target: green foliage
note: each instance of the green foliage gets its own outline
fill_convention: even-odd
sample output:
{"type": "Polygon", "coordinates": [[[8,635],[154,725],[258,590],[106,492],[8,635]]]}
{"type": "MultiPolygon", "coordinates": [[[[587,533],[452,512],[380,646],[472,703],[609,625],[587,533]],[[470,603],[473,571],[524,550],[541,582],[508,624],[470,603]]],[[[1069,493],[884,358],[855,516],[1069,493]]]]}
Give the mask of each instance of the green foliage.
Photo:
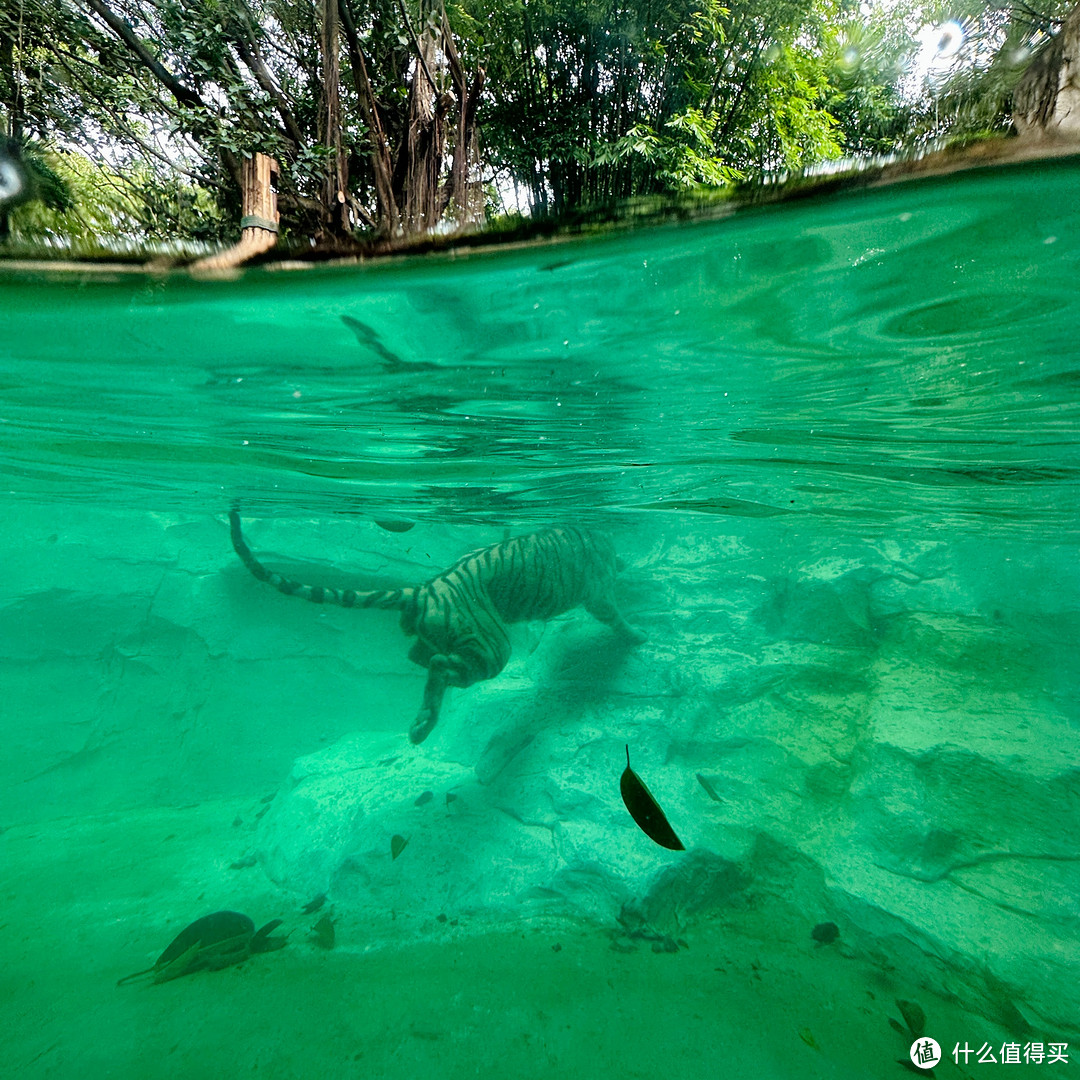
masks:
{"type": "Polygon", "coordinates": [[[1012,92],[1034,54],[1048,42],[1076,0],[1052,0],[1036,9],[1018,0],[1013,5],[991,6],[972,0],[935,0],[919,9],[926,26],[950,24],[960,31],[948,34],[951,56],[938,56],[922,78],[922,83],[913,101],[903,139],[905,145],[917,145],[942,140],[954,145],[986,132],[1002,134],[1011,127],[1012,92]]]}
{"type": "Polygon", "coordinates": [[[207,191],[137,166],[122,171],[98,165],[79,153],[50,154],[34,151],[35,168],[46,168],[62,194],[26,203],[13,211],[10,220],[12,246],[42,246],[74,253],[129,250],[182,252],[200,250],[206,241],[216,239],[223,227],[222,214],[207,191]]]}
{"type": "Polygon", "coordinates": [[[30,179],[33,197],[40,201],[48,210],[62,212],[71,211],[74,206],[74,198],[70,182],[54,168],[45,152],[39,146],[29,143],[23,143],[20,154],[21,162],[30,179]]]}
{"type": "MultiPolygon", "coordinates": [[[[470,180],[492,209],[513,189],[532,213],[565,212],[726,185],[761,171],[795,170],[844,156],[888,153],[1008,127],[1012,90],[1031,55],[1056,28],[1070,0],[1054,0],[1041,14],[1025,4],[991,7],[983,0],[881,0],[870,9],[851,0],[577,0],[455,0],[445,11],[466,72],[487,71],[478,117],[483,172],[470,180]],[[948,20],[959,23],[964,43],[954,54],[920,44],[919,33],[948,20]]],[[[0,7],[0,130],[24,142],[39,201],[11,212],[20,236],[59,242],[66,229],[76,242],[202,242],[232,237],[238,221],[238,161],[257,149],[281,162],[279,201],[286,230],[298,237],[319,235],[328,221],[327,190],[343,145],[352,203],[370,219],[379,207],[374,131],[394,149],[393,183],[407,190],[410,154],[428,136],[454,143],[454,124],[419,135],[414,114],[418,36],[441,34],[442,8],[437,0],[339,0],[339,14],[349,33],[336,43],[341,70],[341,131],[327,131],[321,4],[290,0],[22,0],[0,7]],[[366,105],[364,78],[378,107],[375,120],[366,105]],[[362,51],[367,76],[359,76],[355,47],[362,51]]],[[[428,56],[439,101],[458,95],[443,49],[428,56]]]]}
{"type": "Polygon", "coordinates": [[[653,175],[659,183],[673,190],[690,189],[699,186],[721,187],[743,177],[739,171],[723,163],[713,152],[711,133],[713,124],[698,108],[690,108],[666,121],[661,132],[657,133],[647,124],[638,124],[613,142],[598,147],[590,163],[594,167],[617,166],[627,162],[653,175]]]}
{"type": "Polygon", "coordinates": [[[822,61],[828,73],[829,90],[826,107],[837,123],[837,136],[845,155],[889,153],[899,149],[909,120],[909,107],[902,94],[902,82],[915,47],[901,22],[883,12],[874,19],[848,17],[828,26],[823,39],[822,61]]]}
{"type": "MultiPolygon", "coordinates": [[[[495,32],[472,41],[491,75],[491,102],[483,118],[492,166],[529,192],[534,212],[705,185],[721,186],[750,173],[800,167],[889,143],[901,111],[896,102],[902,65],[873,62],[869,52],[855,64],[845,60],[857,19],[831,0],[749,0],[729,9],[715,0],[588,0],[520,0],[495,11],[495,32]]],[[[469,25],[479,25],[482,0],[476,0],[469,25]]]]}

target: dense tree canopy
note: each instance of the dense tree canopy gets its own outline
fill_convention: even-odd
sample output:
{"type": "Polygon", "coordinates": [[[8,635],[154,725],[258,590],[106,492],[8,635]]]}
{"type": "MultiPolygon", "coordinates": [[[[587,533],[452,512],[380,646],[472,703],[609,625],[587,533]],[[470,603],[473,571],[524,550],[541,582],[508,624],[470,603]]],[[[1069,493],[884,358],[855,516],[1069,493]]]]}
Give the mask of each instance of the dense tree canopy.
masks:
{"type": "Polygon", "coordinates": [[[292,238],[339,242],[361,230],[403,235],[478,221],[487,206],[555,213],[644,194],[715,185],[758,172],[796,169],[847,155],[885,153],[944,137],[1007,127],[1009,95],[1028,58],[1059,24],[1065,2],[1037,12],[1021,0],[993,9],[973,0],[856,4],[848,0],[571,0],[343,0],[0,0],[0,129],[40,176],[39,198],[14,212],[26,235],[199,240],[222,238],[237,227],[240,161],[257,150],[281,162],[279,203],[292,238]]]}

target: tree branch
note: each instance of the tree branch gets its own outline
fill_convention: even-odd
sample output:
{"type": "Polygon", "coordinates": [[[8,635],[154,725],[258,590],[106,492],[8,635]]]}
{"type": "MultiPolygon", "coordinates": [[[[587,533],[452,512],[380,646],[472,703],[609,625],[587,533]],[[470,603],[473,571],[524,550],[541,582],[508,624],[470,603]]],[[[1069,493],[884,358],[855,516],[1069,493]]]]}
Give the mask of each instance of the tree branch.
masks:
{"type": "Polygon", "coordinates": [[[129,23],[110,9],[100,0],[84,0],[88,5],[121,39],[135,55],[173,95],[182,104],[201,109],[207,109],[206,103],[197,92],[180,81],[159,62],[134,32],[129,23]]]}
{"type": "Polygon", "coordinates": [[[253,24],[251,11],[246,0],[238,0],[237,19],[242,25],[246,40],[237,28],[230,27],[230,38],[240,57],[265,93],[272,99],[284,125],[285,132],[299,148],[307,141],[278,83],[269,69],[260,50],[258,37],[253,24]]]}

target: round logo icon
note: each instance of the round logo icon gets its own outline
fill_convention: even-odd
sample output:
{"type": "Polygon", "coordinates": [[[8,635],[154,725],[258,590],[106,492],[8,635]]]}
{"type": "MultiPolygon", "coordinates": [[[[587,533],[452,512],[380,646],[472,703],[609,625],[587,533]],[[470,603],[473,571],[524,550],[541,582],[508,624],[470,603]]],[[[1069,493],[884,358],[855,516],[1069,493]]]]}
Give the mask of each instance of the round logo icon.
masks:
{"type": "Polygon", "coordinates": [[[931,1069],[938,1064],[941,1059],[941,1052],[939,1044],[933,1038],[921,1037],[910,1046],[910,1059],[917,1068],[927,1070],[931,1069]]]}

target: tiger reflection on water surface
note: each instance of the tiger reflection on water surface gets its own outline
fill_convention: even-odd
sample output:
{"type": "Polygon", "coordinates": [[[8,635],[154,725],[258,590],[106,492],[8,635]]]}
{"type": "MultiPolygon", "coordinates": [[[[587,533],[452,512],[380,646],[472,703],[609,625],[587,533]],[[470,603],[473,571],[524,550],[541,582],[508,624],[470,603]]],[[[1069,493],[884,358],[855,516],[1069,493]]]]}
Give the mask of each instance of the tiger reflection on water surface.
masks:
{"type": "Polygon", "coordinates": [[[293,581],[266,569],[251,552],[243,536],[238,511],[230,510],[231,539],[236,552],[253,576],[288,595],[344,607],[400,609],[402,630],[416,638],[408,657],[428,670],[422,705],[408,735],[414,744],[424,741],[437,723],[445,690],[492,678],[504,668],[512,652],[506,624],[531,620],[547,620],[580,605],[631,645],[643,643],[645,635],[627,623],[615,605],[615,576],[619,561],[608,536],[572,527],[548,528],[473,551],[423,585],[390,590],[362,591],[325,588],[293,581]]]}

